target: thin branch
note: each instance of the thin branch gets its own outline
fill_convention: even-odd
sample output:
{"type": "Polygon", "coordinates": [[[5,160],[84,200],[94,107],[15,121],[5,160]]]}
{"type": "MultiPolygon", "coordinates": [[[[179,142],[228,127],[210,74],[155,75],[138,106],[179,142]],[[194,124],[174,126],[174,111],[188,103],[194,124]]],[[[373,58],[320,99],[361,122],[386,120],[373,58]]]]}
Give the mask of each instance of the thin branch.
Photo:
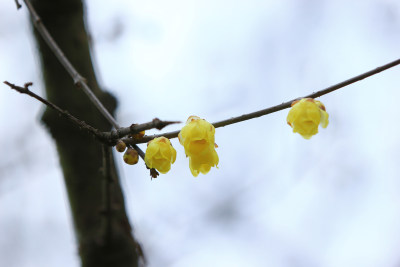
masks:
{"type": "Polygon", "coordinates": [[[86,130],[97,138],[102,142],[108,144],[110,143],[105,134],[97,129],[93,127],[85,122],[78,119],[72,115],[67,111],[63,110],[56,105],[45,99],[36,94],[29,90],[29,86],[33,85],[32,84],[31,82],[25,83],[24,87],[21,87],[14,84],[7,82],[9,81],[4,81],[4,84],[8,85],[11,88],[19,92],[19,93],[26,94],[38,100],[50,108],[57,111],[58,113],[66,118],[71,122],[80,128],[84,129],[86,130]]]}
{"type": "Polygon", "coordinates": [[[86,79],[81,76],[66,57],[44,25],[42,21],[35,10],[33,6],[29,0],[24,0],[25,3],[31,15],[33,23],[36,28],[42,37],[59,61],[64,67],[72,78],[76,86],[83,89],[83,90],[92,102],[107,120],[117,129],[120,127],[116,121],[108,111],[94,94],[86,82],[86,79]]]}
{"type": "Polygon", "coordinates": [[[117,129],[110,132],[110,139],[118,139],[122,137],[126,136],[129,134],[135,134],[145,130],[154,129],[162,130],[165,127],[172,124],[181,123],[180,121],[164,121],[157,118],[155,118],[150,122],[149,122],[141,124],[133,124],[129,127],[122,127],[117,129]]]}
{"type": "MultiPolygon", "coordinates": [[[[104,144],[111,146],[113,146],[117,143],[120,138],[129,134],[135,134],[145,130],[156,128],[157,129],[162,129],[168,125],[180,122],[175,121],[163,121],[156,118],[149,122],[141,124],[133,124],[129,127],[122,128],[108,132],[102,132],[90,125],[85,122],[78,119],[72,115],[67,111],[63,110],[56,105],[49,101],[41,97],[33,92],[29,90],[29,86],[33,86],[31,82],[25,83],[24,87],[18,86],[7,81],[3,81],[6,85],[22,94],[26,94],[38,100],[50,108],[57,111],[61,115],[67,118],[67,119],[78,127],[86,130],[104,144]]],[[[137,150],[138,154],[144,159],[144,153],[137,145],[132,145],[135,150],[137,150]]]]}
{"type": "Polygon", "coordinates": [[[169,139],[175,138],[178,137],[180,130],[176,131],[153,135],[147,135],[139,139],[125,138],[120,139],[127,144],[135,144],[146,143],[156,138],[161,137],[165,137],[169,139]]]}
{"type": "MultiPolygon", "coordinates": [[[[135,144],[131,144],[132,147],[137,151],[139,156],[141,157],[144,162],[145,160],[145,153],[135,144]]],[[[150,171],[150,176],[153,178],[157,178],[159,175],[158,171],[156,169],[152,168],[148,168],[146,164],[146,169],[147,167],[150,171]]]]}
{"type": "MultiPolygon", "coordinates": [[[[29,0],[24,0],[25,3],[30,13],[35,27],[41,35],[44,40],[53,52],[59,61],[64,67],[72,78],[76,86],[83,89],[83,90],[92,102],[106,119],[114,126],[114,128],[118,129],[121,127],[119,125],[113,117],[108,111],[94,94],[90,88],[87,84],[85,79],[81,76],[71,63],[66,57],[44,25],[33,6],[29,0]]],[[[138,146],[137,148],[138,153],[145,154],[138,146]]]]}
{"type": "MultiPolygon", "coordinates": [[[[291,103],[296,100],[303,98],[316,98],[329,93],[364,79],[369,77],[400,64],[400,59],[396,60],[359,75],[334,85],[313,93],[306,96],[297,98],[265,109],[235,117],[217,122],[212,123],[215,128],[223,127],[229,125],[244,121],[263,116],[269,114],[291,107],[291,103]]],[[[169,133],[146,136],[140,139],[135,140],[124,138],[121,140],[128,144],[133,144],[144,143],[149,141],[155,138],[163,136],[170,139],[177,137],[180,131],[167,132],[169,133]]]]}

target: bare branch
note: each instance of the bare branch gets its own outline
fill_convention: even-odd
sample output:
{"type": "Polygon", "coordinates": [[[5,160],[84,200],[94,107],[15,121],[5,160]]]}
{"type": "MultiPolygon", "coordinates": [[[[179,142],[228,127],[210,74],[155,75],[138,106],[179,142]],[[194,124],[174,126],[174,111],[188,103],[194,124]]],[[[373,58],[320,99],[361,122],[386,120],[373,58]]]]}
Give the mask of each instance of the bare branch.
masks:
{"type": "Polygon", "coordinates": [[[94,94],[86,82],[86,79],[81,76],[73,66],[59,47],[46,28],[29,0],[24,0],[25,3],[31,15],[33,23],[36,28],[43,38],[44,40],[67,71],[72,78],[75,85],[83,90],[92,102],[102,114],[114,127],[118,129],[120,127],[116,121],[108,111],[94,94]]]}
{"type": "MultiPolygon", "coordinates": [[[[116,144],[120,138],[129,134],[133,134],[137,133],[141,131],[155,128],[158,129],[162,129],[168,125],[172,124],[179,123],[178,121],[163,121],[156,118],[149,122],[141,124],[133,124],[129,127],[122,128],[108,132],[102,132],[95,128],[89,125],[85,122],[80,120],[73,116],[67,111],[63,110],[56,105],[49,101],[41,97],[29,90],[29,86],[33,86],[31,82],[25,83],[24,87],[18,86],[7,81],[3,81],[6,85],[22,94],[26,94],[38,100],[50,108],[54,109],[69,120],[78,127],[86,130],[97,138],[103,143],[107,145],[112,146],[116,144]]],[[[139,147],[134,144],[132,144],[133,147],[144,160],[144,153],[139,147]]]]}
{"type": "MultiPolygon", "coordinates": [[[[82,88],[91,101],[108,121],[117,129],[121,128],[113,117],[108,111],[94,94],[90,88],[87,84],[86,81],[77,71],[66,57],[44,25],[33,6],[29,0],[24,0],[25,3],[30,13],[35,27],[41,35],[47,44],[64,67],[73,79],[74,83],[77,87],[82,88]]],[[[138,146],[137,151],[144,154],[138,146]]]]}
{"type": "Polygon", "coordinates": [[[11,88],[19,92],[19,93],[26,94],[38,100],[50,108],[57,111],[58,113],[66,118],[71,122],[80,128],[87,130],[90,133],[102,142],[106,144],[110,145],[110,142],[106,135],[102,132],[95,128],[91,126],[85,122],[78,119],[72,115],[67,111],[63,110],[56,105],[45,99],[36,94],[29,90],[29,86],[33,85],[32,84],[31,82],[25,83],[24,87],[21,87],[14,84],[7,82],[9,81],[4,81],[4,84],[8,85],[11,88]]]}
{"type": "MultiPolygon", "coordinates": [[[[292,102],[299,99],[304,98],[316,98],[334,91],[369,77],[400,64],[400,59],[396,60],[359,75],[334,85],[313,93],[306,96],[297,98],[265,109],[235,117],[217,122],[212,123],[215,128],[223,127],[229,125],[248,120],[259,117],[279,111],[290,107],[292,102]]],[[[140,139],[134,140],[127,138],[121,140],[128,144],[139,143],[144,143],[149,141],[155,138],[163,136],[167,138],[175,138],[179,135],[179,131],[175,131],[173,132],[168,132],[168,133],[146,136],[140,139]]]]}
{"type": "Polygon", "coordinates": [[[176,131],[153,135],[147,135],[142,138],[139,139],[125,138],[120,139],[127,144],[135,144],[146,143],[156,138],[161,137],[165,137],[169,139],[175,138],[178,137],[180,130],[176,131]]]}
{"type": "Polygon", "coordinates": [[[262,116],[282,110],[291,107],[291,103],[296,100],[303,98],[316,98],[334,91],[361,80],[374,75],[385,70],[400,64],[400,59],[396,60],[387,64],[354,77],[319,91],[308,95],[303,97],[297,98],[275,106],[265,109],[251,113],[242,115],[237,117],[213,123],[216,128],[225,126],[247,120],[262,116]]]}
{"type": "Polygon", "coordinates": [[[154,129],[154,128],[160,130],[167,126],[172,124],[181,123],[180,121],[164,121],[157,118],[156,118],[149,122],[141,124],[133,124],[129,127],[122,127],[118,129],[111,131],[110,135],[110,139],[118,139],[122,137],[126,136],[129,134],[135,134],[145,130],[154,129]]]}

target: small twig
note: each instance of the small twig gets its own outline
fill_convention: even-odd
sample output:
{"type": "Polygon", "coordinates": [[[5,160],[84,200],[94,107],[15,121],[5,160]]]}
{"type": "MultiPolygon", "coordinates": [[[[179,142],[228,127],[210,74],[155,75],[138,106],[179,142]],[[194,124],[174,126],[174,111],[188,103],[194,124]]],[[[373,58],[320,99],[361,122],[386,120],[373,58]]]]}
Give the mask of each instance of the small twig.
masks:
{"type": "Polygon", "coordinates": [[[120,139],[127,144],[131,144],[129,145],[135,144],[146,143],[156,138],[161,137],[165,137],[169,139],[176,138],[178,135],[180,131],[181,130],[175,131],[166,133],[151,135],[147,135],[139,139],[125,138],[120,139]]]}
{"type": "MultiPolygon", "coordinates": [[[[102,143],[113,146],[121,137],[129,134],[133,134],[137,133],[141,131],[155,128],[157,129],[161,129],[170,124],[180,123],[176,121],[163,121],[156,118],[149,122],[141,124],[134,124],[129,127],[122,128],[108,132],[102,132],[95,128],[85,122],[78,119],[72,115],[67,111],[63,110],[56,105],[49,101],[43,98],[29,90],[29,86],[33,86],[31,82],[25,83],[24,87],[18,86],[7,81],[3,81],[6,85],[22,94],[26,94],[38,100],[50,108],[55,110],[65,117],[77,126],[84,129],[88,131],[101,141],[102,143]]],[[[144,153],[138,146],[134,145],[133,146],[138,152],[140,156],[144,159],[144,153]]]]}
{"type": "Polygon", "coordinates": [[[154,129],[154,128],[160,130],[167,126],[172,124],[181,123],[180,121],[163,121],[157,118],[156,118],[149,122],[141,124],[133,124],[129,127],[122,127],[118,129],[114,130],[111,131],[110,135],[110,139],[111,139],[115,140],[128,135],[129,134],[135,134],[145,130],[154,129]]]}
{"type": "MultiPolygon", "coordinates": [[[[269,114],[291,107],[292,102],[301,98],[316,98],[334,91],[364,79],[371,76],[400,64],[400,58],[394,61],[359,75],[339,83],[303,97],[300,97],[265,109],[235,117],[217,122],[212,123],[215,128],[223,127],[229,125],[248,120],[269,114]]],[[[176,138],[180,131],[175,131],[161,134],[146,136],[140,139],[133,140],[133,139],[125,138],[121,139],[128,144],[132,144],[145,143],[155,138],[163,136],[167,138],[176,138]]]]}
{"type": "MultiPolygon", "coordinates": [[[[84,129],[93,135],[100,141],[104,144],[109,146],[113,146],[118,140],[119,136],[123,131],[127,131],[128,134],[133,133],[137,133],[141,131],[154,128],[161,129],[170,124],[179,123],[172,121],[162,121],[157,118],[154,119],[150,122],[142,124],[132,125],[129,127],[121,128],[121,132],[117,130],[118,131],[106,132],[102,132],[95,128],[89,125],[85,122],[80,120],[73,116],[67,111],[63,110],[56,105],[49,101],[41,97],[29,90],[29,88],[32,84],[31,82],[25,83],[24,87],[18,86],[7,81],[3,81],[6,85],[22,94],[26,94],[38,100],[50,108],[54,109],[61,115],[67,118],[71,122],[80,128],[84,129]]],[[[135,144],[130,144],[138,153],[140,157],[144,160],[146,154],[135,144]]],[[[158,176],[158,172],[152,168],[151,172],[151,176],[154,178],[158,176]]]]}
{"type": "Polygon", "coordinates": [[[18,0],[15,0],[15,2],[17,9],[20,9],[22,7],[18,0]]]}
{"type": "Polygon", "coordinates": [[[159,174],[156,169],[152,168],[151,170],[150,168],[150,173],[151,179],[156,178],[160,175],[159,174]]]}
{"type": "MultiPolygon", "coordinates": [[[[144,162],[145,160],[145,153],[135,144],[131,144],[132,148],[136,150],[137,151],[139,156],[141,157],[144,162]]],[[[150,175],[152,178],[156,178],[160,175],[159,174],[156,169],[153,168],[149,169],[146,164],[146,166],[150,171],[150,175]]]]}
{"type": "Polygon", "coordinates": [[[44,40],[67,71],[72,78],[74,83],[77,87],[82,88],[91,101],[108,121],[117,129],[120,127],[116,121],[95,95],[87,84],[85,79],[81,76],[66,57],[44,25],[42,21],[35,10],[33,6],[29,0],[24,0],[25,3],[31,15],[33,23],[36,28],[41,35],[44,40]]]}
{"type": "Polygon", "coordinates": [[[25,83],[24,87],[21,87],[14,84],[7,82],[9,81],[4,81],[4,84],[8,85],[11,88],[19,92],[19,93],[26,94],[38,100],[50,108],[57,111],[60,114],[66,118],[71,122],[80,128],[87,130],[89,132],[97,138],[102,142],[108,144],[110,143],[105,134],[97,129],[91,126],[85,122],[78,119],[72,115],[67,111],[63,110],[56,105],[45,99],[36,94],[29,90],[29,86],[33,85],[32,84],[31,82],[25,83]]]}
{"type": "Polygon", "coordinates": [[[145,157],[145,153],[135,144],[133,144],[131,145],[133,149],[135,149],[138,153],[138,154],[142,159],[143,161],[145,157]]]}

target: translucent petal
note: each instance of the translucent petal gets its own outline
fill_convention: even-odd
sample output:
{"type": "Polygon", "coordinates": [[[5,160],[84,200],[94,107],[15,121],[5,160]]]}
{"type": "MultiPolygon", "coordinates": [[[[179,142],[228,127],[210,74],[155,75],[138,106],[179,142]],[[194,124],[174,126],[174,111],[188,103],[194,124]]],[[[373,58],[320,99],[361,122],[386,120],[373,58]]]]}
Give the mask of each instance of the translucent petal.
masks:
{"type": "Polygon", "coordinates": [[[321,110],[321,125],[324,129],[325,128],[328,126],[329,122],[329,114],[325,111],[321,110]]]}

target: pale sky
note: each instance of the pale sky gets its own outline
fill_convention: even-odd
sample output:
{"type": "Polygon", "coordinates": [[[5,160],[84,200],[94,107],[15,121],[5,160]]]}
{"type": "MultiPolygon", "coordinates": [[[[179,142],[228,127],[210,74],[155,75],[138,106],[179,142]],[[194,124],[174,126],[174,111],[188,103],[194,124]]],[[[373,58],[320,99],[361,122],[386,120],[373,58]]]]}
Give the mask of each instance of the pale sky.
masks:
{"type": "MultiPolygon", "coordinates": [[[[308,141],[293,132],[286,122],[287,110],[216,130],[217,153],[220,159],[219,168],[194,178],[191,174],[183,150],[177,139],[171,140],[178,153],[177,159],[170,172],[151,181],[142,161],[134,166],[124,165],[121,154],[116,154],[131,222],[148,258],[150,267],[224,266],[317,267],[392,267],[400,265],[400,151],[400,128],[397,124],[400,76],[400,66],[320,98],[330,115],[330,125],[308,141]]],[[[94,41],[94,55],[99,78],[103,86],[118,97],[120,102],[117,119],[121,125],[146,122],[154,118],[185,121],[189,115],[197,115],[212,122],[269,107],[322,89],[399,58],[400,33],[400,2],[395,0],[273,1],[174,0],[166,1],[91,0],[87,2],[88,25],[94,41]]],[[[39,121],[43,105],[0,84],[0,266],[80,266],[65,189],[54,144],[39,121]]],[[[21,84],[31,80],[34,84],[32,90],[43,95],[39,62],[28,22],[26,8],[16,12],[14,1],[0,1],[0,80],[21,84]]],[[[181,129],[181,124],[168,127],[165,131],[181,129]]]]}

